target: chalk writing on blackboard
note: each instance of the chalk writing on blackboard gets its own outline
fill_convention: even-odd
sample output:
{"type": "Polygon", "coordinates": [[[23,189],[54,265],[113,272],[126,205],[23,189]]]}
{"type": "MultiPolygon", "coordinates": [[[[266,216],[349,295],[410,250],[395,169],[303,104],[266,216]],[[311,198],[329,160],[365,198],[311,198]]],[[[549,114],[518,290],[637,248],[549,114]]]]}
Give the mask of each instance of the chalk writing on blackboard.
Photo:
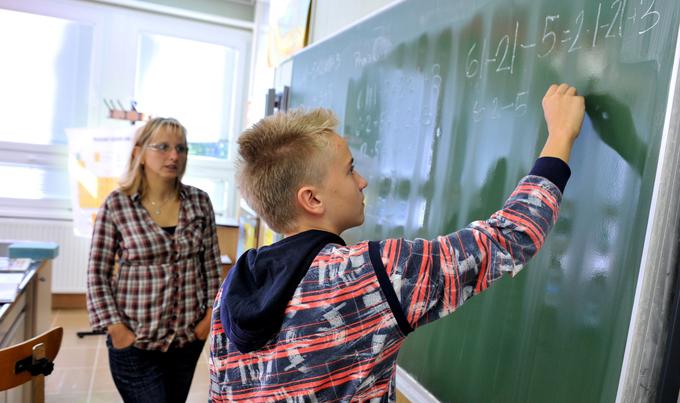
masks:
{"type": "Polygon", "coordinates": [[[614,0],[608,7],[601,2],[597,3],[597,7],[593,10],[594,24],[589,27],[584,23],[586,10],[581,9],[574,19],[568,21],[557,14],[544,16],[542,33],[536,41],[520,38],[521,27],[519,20],[514,23],[514,32],[502,35],[497,42],[484,38],[481,42],[473,42],[466,54],[465,75],[467,79],[480,78],[487,73],[506,73],[512,75],[515,71],[516,60],[522,50],[533,50],[539,59],[548,57],[562,45],[568,46],[567,53],[575,52],[587,46],[595,48],[604,40],[623,37],[624,27],[627,23],[639,35],[645,35],[660,23],[662,14],[653,8],[656,0],[640,0],[639,4],[628,7],[628,0],[614,0]],[[591,35],[590,40],[583,44],[586,35],[591,35]]]}
{"type": "Polygon", "coordinates": [[[478,122],[482,120],[484,116],[488,116],[491,119],[497,119],[501,117],[500,112],[512,112],[517,117],[525,115],[528,109],[526,102],[528,94],[528,91],[521,91],[516,93],[514,99],[509,102],[503,100],[498,97],[494,97],[489,104],[482,104],[479,100],[475,100],[473,107],[473,121],[478,122]]]}
{"type": "Polygon", "coordinates": [[[342,60],[339,53],[336,53],[315,61],[311,65],[306,74],[310,79],[314,79],[327,74],[338,70],[342,64],[342,60]]]}
{"type": "MultiPolygon", "coordinates": [[[[511,76],[515,74],[517,61],[522,57],[534,57],[539,60],[548,58],[564,46],[568,54],[587,48],[595,48],[603,45],[604,41],[622,38],[626,29],[630,29],[633,35],[646,35],[660,23],[662,13],[654,9],[656,0],[639,0],[630,5],[629,0],[615,0],[607,3],[599,2],[592,8],[592,14],[586,14],[586,9],[581,9],[573,19],[562,18],[560,14],[544,15],[542,22],[542,30],[538,32],[540,37],[535,40],[522,37],[522,27],[519,21],[515,21],[512,33],[502,34],[499,40],[486,38],[472,43],[466,54],[464,75],[469,80],[480,80],[491,74],[507,74],[511,76]]],[[[527,109],[526,99],[530,98],[528,91],[520,91],[515,94],[515,100],[502,99],[496,96],[488,100],[475,99],[473,109],[473,122],[479,122],[486,118],[495,119],[501,117],[501,112],[513,111],[517,117],[524,115],[527,109]]]]}
{"type": "Polygon", "coordinates": [[[362,53],[360,50],[353,53],[355,67],[361,68],[368,64],[371,64],[384,59],[392,49],[392,44],[389,38],[383,36],[379,36],[373,40],[371,51],[367,53],[362,53]]]}

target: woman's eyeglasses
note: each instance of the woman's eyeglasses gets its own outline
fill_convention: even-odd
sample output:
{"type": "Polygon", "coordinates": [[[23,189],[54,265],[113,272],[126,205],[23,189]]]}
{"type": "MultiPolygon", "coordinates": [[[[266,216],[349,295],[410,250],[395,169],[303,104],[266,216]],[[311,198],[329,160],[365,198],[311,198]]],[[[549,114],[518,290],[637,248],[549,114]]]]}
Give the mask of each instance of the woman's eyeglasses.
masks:
{"type": "MultiPolygon", "coordinates": [[[[168,153],[173,147],[166,143],[157,143],[153,144],[148,144],[147,147],[155,151],[162,153],[168,153]]],[[[174,147],[175,151],[179,154],[187,154],[189,149],[187,145],[179,144],[174,147]]]]}

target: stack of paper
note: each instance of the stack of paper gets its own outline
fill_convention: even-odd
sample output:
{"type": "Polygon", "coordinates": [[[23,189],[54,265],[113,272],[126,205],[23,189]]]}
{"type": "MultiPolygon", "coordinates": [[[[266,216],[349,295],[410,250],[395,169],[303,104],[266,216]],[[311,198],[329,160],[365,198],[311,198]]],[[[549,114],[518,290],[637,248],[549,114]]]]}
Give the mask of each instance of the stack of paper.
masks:
{"type": "Polygon", "coordinates": [[[7,257],[0,257],[0,272],[25,272],[30,266],[33,260],[29,258],[22,258],[10,259],[7,257]]]}
{"type": "Polygon", "coordinates": [[[18,287],[24,276],[24,273],[0,273],[0,303],[4,303],[13,302],[16,296],[17,291],[18,287]]]}

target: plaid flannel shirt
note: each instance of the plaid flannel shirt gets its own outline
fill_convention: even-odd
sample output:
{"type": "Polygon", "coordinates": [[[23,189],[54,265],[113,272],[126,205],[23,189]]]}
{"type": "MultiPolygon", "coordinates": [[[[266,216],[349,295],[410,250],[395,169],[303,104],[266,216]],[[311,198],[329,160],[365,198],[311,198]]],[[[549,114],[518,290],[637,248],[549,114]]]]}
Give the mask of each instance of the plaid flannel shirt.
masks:
{"type": "Polygon", "coordinates": [[[210,369],[211,382],[210,397],[211,402],[244,401],[250,402],[301,401],[343,402],[348,401],[394,401],[395,373],[397,354],[407,334],[416,328],[452,313],[472,296],[486,289],[505,273],[515,274],[537,253],[557,218],[562,195],[558,187],[543,177],[530,175],[522,179],[502,209],[486,220],[474,222],[464,229],[430,240],[391,239],[345,246],[329,244],[320,251],[288,304],[281,330],[262,349],[242,354],[226,335],[220,317],[221,289],[215,301],[211,334],[210,369]]]}
{"type": "Polygon", "coordinates": [[[88,268],[87,304],[91,327],[96,330],[104,330],[109,324],[124,323],[137,335],[134,346],[142,349],[166,351],[173,342],[180,346],[196,339],[192,329],[204,316],[218,291],[220,260],[213,209],[207,193],[191,186],[181,185],[179,219],[174,235],[165,232],[151,217],[142,205],[140,194],[128,196],[118,190],[111,192],[98,212],[93,233],[88,268]],[[118,257],[118,270],[113,269],[118,257]]]}

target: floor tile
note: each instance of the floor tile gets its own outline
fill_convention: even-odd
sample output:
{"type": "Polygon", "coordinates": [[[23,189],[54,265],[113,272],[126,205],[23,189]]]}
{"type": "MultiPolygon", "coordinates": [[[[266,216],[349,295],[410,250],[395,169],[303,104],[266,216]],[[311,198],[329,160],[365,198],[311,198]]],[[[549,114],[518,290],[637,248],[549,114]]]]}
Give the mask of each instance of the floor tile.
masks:
{"type": "Polygon", "coordinates": [[[98,346],[105,337],[101,335],[87,336],[81,338],[77,336],[77,332],[84,330],[89,330],[83,328],[68,326],[70,327],[64,327],[64,332],[62,340],[62,346],[94,347],[98,346]]]}
{"type": "Polygon", "coordinates": [[[78,338],[75,330],[68,330],[64,329],[64,333],[62,341],[62,347],[89,347],[94,348],[98,346],[100,342],[96,337],[92,337],[78,338]]]}
{"type": "Polygon", "coordinates": [[[83,394],[71,394],[49,395],[46,394],[45,399],[45,403],[88,403],[88,397],[87,393],[83,394]]]}
{"type": "Polygon", "coordinates": [[[93,375],[92,392],[117,392],[116,388],[109,369],[107,368],[98,368],[93,371],[93,375]]]}
{"type": "MultiPolygon", "coordinates": [[[[89,403],[123,403],[122,399],[117,392],[93,392],[89,403]]],[[[202,402],[205,403],[205,401],[202,402]]],[[[49,403],[51,402],[46,402],[49,403]]]]}
{"type": "Polygon", "coordinates": [[[88,319],[87,312],[84,310],[73,309],[75,310],[59,310],[53,311],[52,323],[58,326],[62,326],[85,331],[90,330],[89,320],[88,319]]]}
{"type": "Polygon", "coordinates": [[[97,347],[86,347],[66,346],[62,346],[54,362],[55,364],[55,368],[93,368],[95,363],[95,356],[97,352],[97,347]]]}
{"type": "Polygon", "coordinates": [[[209,370],[207,365],[199,363],[196,368],[192,382],[192,386],[200,384],[201,385],[209,385],[209,370]]]}
{"type": "Polygon", "coordinates": [[[97,369],[101,368],[105,368],[108,369],[109,367],[108,349],[106,347],[102,347],[100,346],[97,350],[98,352],[96,366],[97,369]]]}
{"type": "Polygon", "coordinates": [[[192,390],[188,395],[186,403],[206,403],[208,400],[208,393],[207,388],[205,391],[201,392],[195,392],[192,390]]]}
{"type": "Polygon", "coordinates": [[[45,387],[46,393],[51,395],[58,394],[88,393],[92,376],[92,368],[58,368],[55,366],[54,372],[45,378],[45,387]]]}

